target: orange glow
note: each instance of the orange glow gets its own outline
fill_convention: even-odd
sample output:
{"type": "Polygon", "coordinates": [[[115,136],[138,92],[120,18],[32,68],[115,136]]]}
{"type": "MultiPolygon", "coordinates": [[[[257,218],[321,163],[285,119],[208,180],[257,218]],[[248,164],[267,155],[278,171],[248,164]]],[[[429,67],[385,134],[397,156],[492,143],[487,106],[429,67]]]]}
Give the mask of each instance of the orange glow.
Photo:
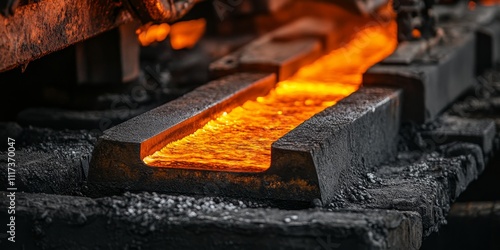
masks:
{"type": "Polygon", "coordinates": [[[468,5],[469,10],[475,10],[476,6],[476,3],[474,1],[470,1],[469,0],[468,5]]]}
{"type": "Polygon", "coordinates": [[[412,33],[413,38],[419,38],[421,37],[421,33],[420,30],[416,29],[414,29],[413,28],[412,33]]]}
{"type": "Polygon", "coordinates": [[[195,132],[177,141],[171,142],[159,151],[143,159],[146,164],[159,167],[239,172],[259,172],[264,171],[270,167],[271,144],[310,117],[335,103],[357,90],[362,82],[362,74],[371,66],[391,54],[397,46],[396,29],[396,24],[392,22],[388,24],[382,24],[364,29],[357,33],[354,39],[342,48],[335,50],[319,59],[312,64],[302,68],[291,78],[278,83],[276,87],[266,95],[249,101],[211,121],[195,132]]]}
{"type": "Polygon", "coordinates": [[[155,24],[149,25],[139,28],[139,29],[135,31],[138,36],[139,41],[142,46],[148,46],[153,43],[156,42],[160,42],[166,39],[171,29],[169,25],[165,23],[156,25],[155,24]]]}
{"type": "Polygon", "coordinates": [[[170,41],[173,49],[177,50],[194,47],[199,40],[203,35],[205,31],[206,23],[205,19],[196,19],[198,20],[183,21],[170,25],[166,23],[158,24],[148,24],[136,30],[140,44],[143,46],[148,46],[155,42],[160,42],[166,39],[170,33],[170,41]]]}
{"type": "Polygon", "coordinates": [[[205,19],[198,19],[194,20],[179,22],[172,25],[170,37],[171,45],[173,49],[177,50],[194,47],[199,40],[203,35],[205,31],[206,23],[205,19]]]}
{"type": "Polygon", "coordinates": [[[500,4],[500,0],[482,0],[479,2],[483,5],[488,6],[492,6],[498,4],[500,4]]]}

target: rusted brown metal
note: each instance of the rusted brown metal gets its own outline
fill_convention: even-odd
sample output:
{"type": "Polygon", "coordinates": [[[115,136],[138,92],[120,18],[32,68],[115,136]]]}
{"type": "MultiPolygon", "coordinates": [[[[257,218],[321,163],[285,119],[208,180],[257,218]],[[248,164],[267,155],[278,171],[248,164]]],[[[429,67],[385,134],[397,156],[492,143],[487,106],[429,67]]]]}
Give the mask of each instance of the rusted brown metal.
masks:
{"type": "Polygon", "coordinates": [[[77,1],[61,0],[43,0],[36,3],[32,3],[18,7],[15,12],[15,15],[7,17],[0,15],[0,72],[8,70],[27,63],[43,56],[94,36],[103,32],[117,27],[121,24],[132,21],[132,17],[127,10],[112,0],[81,0],[77,1]]]}
{"type": "Polygon", "coordinates": [[[34,2],[30,1],[16,8],[15,15],[9,15],[15,12],[11,6],[4,6],[4,15],[0,15],[0,72],[12,69],[48,54],[85,40],[99,34],[117,27],[122,24],[134,21],[132,13],[144,22],[155,21],[153,22],[173,21],[183,16],[194,4],[196,0],[175,1],[171,0],[129,0],[124,0],[126,4],[113,0],[81,0],[77,1],[61,0],[42,0],[34,2]]]}

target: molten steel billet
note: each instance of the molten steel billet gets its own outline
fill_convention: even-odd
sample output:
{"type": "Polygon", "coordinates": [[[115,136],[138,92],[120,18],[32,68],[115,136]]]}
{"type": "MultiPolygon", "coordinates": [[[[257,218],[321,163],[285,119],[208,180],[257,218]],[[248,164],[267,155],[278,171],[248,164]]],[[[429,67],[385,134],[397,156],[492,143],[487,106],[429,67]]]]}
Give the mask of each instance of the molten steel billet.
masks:
{"type": "Polygon", "coordinates": [[[360,85],[362,72],[391,53],[396,45],[395,27],[391,24],[386,27],[371,27],[359,32],[349,44],[328,54],[309,66],[304,67],[291,78],[280,82],[274,87],[276,80],[275,75],[249,74],[232,75],[210,83],[181,98],[108,130],[96,146],[91,165],[89,180],[97,185],[123,189],[198,194],[213,194],[300,201],[310,201],[316,198],[328,202],[339,185],[347,183],[356,175],[363,172],[367,164],[361,161],[363,155],[370,159],[370,164],[377,164],[393,152],[399,124],[399,102],[400,90],[363,88],[352,94],[360,85]]]}
{"type": "MultiPolygon", "coordinates": [[[[271,150],[271,163],[268,170],[261,172],[238,172],[177,168],[154,167],[148,166],[142,161],[141,151],[147,148],[149,143],[155,144],[154,137],[140,137],[147,131],[151,131],[151,126],[161,127],[159,120],[175,119],[176,113],[166,117],[165,111],[190,102],[186,100],[179,100],[172,106],[166,105],[106,131],[104,136],[100,138],[94,150],[89,173],[89,180],[92,184],[108,189],[152,191],[174,193],[211,195],[309,202],[318,198],[327,204],[342,185],[348,185],[351,181],[356,180],[355,176],[365,173],[368,166],[379,164],[394,153],[400,120],[400,91],[391,89],[375,88],[361,88],[361,89],[309,119],[273,144],[271,150]],[[370,159],[369,163],[362,159],[370,159]]],[[[214,94],[214,89],[204,95],[214,94]]],[[[236,82],[225,82],[229,85],[236,82]]]]}
{"type": "Polygon", "coordinates": [[[246,102],[242,105],[208,123],[194,133],[180,140],[170,143],[161,150],[143,159],[148,165],[164,167],[198,169],[243,172],[258,172],[267,170],[270,165],[271,144],[278,139],[315,114],[332,105],[358,89],[361,82],[361,74],[374,64],[391,53],[396,45],[390,32],[378,27],[368,29],[362,32],[348,45],[344,48],[335,50],[314,63],[304,67],[292,78],[278,83],[277,87],[268,94],[246,102]],[[371,40],[361,51],[357,46],[364,39],[371,40]]]}

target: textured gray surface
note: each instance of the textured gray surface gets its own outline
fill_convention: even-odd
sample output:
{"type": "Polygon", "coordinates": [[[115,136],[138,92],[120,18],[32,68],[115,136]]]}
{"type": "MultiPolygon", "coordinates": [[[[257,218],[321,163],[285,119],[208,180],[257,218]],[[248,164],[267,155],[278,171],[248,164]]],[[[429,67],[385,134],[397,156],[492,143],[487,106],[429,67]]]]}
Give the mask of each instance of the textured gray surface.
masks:
{"type": "MultiPolygon", "coordinates": [[[[10,137],[16,140],[15,148],[16,172],[16,185],[18,191],[38,193],[60,194],[73,195],[81,195],[82,186],[87,177],[90,159],[98,134],[93,132],[82,130],[75,131],[69,130],[57,131],[50,129],[27,127],[21,127],[13,123],[3,125],[5,134],[5,138],[10,137]]],[[[7,187],[7,167],[1,167],[0,170],[0,188],[5,191],[7,187]]],[[[0,148],[3,152],[0,156],[0,164],[7,166],[7,155],[5,152],[6,148],[0,148]]]]}
{"type": "Polygon", "coordinates": [[[469,119],[453,116],[444,115],[435,123],[435,127],[421,133],[422,138],[430,143],[437,145],[460,141],[465,142],[473,143],[478,145],[482,148],[485,155],[489,155],[493,151],[494,138],[496,134],[496,129],[494,121],[491,119],[469,119]]]}
{"type": "Polygon", "coordinates": [[[476,202],[458,202],[453,205],[447,218],[448,224],[441,229],[439,233],[428,239],[423,244],[422,249],[431,249],[435,250],[442,249],[500,249],[500,240],[497,235],[500,235],[500,201],[478,201],[476,202]]]}
{"type": "Polygon", "coordinates": [[[477,145],[469,144],[453,144],[443,146],[436,151],[422,154],[421,152],[401,152],[398,156],[398,161],[386,164],[366,175],[366,180],[357,186],[352,186],[345,189],[342,195],[338,195],[338,199],[329,205],[333,208],[355,208],[392,209],[402,211],[414,211],[419,213],[422,219],[424,237],[435,231],[442,225],[446,223],[445,217],[450,205],[481,172],[485,168],[481,150],[477,145]]]}
{"type": "Polygon", "coordinates": [[[366,85],[376,85],[395,86],[404,89],[403,119],[418,122],[423,122],[430,121],[435,118],[448,106],[474,84],[475,59],[475,36],[473,32],[456,29],[449,29],[446,42],[435,46],[410,65],[390,65],[378,64],[369,69],[363,76],[363,83],[366,85]]]}
{"type": "MultiPolygon", "coordinates": [[[[122,196],[94,199],[66,196],[27,194],[17,194],[17,210],[19,234],[17,239],[28,249],[79,248],[143,248],[148,249],[167,246],[176,249],[193,248],[212,249],[230,248],[247,249],[362,249],[419,249],[422,230],[418,213],[381,210],[349,210],[332,212],[315,209],[297,211],[261,208],[256,204],[213,198],[200,198],[160,195],[153,193],[131,194],[127,193],[122,196]]],[[[6,199],[0,199],[0,207],[7,206],[6,199]]],[[[4,239],[0,239],[0,245],[9,243],[4,239]]],[[[1,192],[2,197],[7,193],[1,192]]],[[[5,215],[3,209],[0,214],[5,215]]]]}
{"type": "MultiPolygon", "coordinates": [[[[465,12],[452,18],[445,19],[439,24],[447,29],[450,28],[463,27],[469,30],[474,30],[476,34],[476,51],[477,55],[476,60],[476,73],[481,74],[484,70],[489,69],[496,64],[500,62],[500,43],[498,42],[500,38],[500,25],[497,20],[500,14],[500,7],[496,6],[490,6],[486,7],[478,5],[472,12],[465,9],[465,12]]],[[[463,3],[464,7],[465,7],[465,3],[463,3]]]]}
{"type": "Polygon", "coordinates": [[[289,172],[289,176],[306,176],[299,171],[307,166],[315,168],[314,174],[318,180],[321,198],[324,203],[330,202],[341,186],[349,185],[357,180],[360,175],[364,175],[368,168],[376,166],[382,162],[393,157],[396,151],[397,139],[397,133],[400,123],[400,99],[401,91],[385,88],[362,88],[356,92],[335,105],[317,114],[272,144],[272,162],[270,171],[277,172],[289,172]]]}

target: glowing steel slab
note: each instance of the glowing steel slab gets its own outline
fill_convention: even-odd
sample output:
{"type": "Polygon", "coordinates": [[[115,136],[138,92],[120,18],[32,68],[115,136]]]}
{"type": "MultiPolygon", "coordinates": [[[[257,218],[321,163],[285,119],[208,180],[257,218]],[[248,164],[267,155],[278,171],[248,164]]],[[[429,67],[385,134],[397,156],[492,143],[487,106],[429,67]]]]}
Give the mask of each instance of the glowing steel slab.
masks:
{"type": "Polygon", "coordinates": [[[326,202],[331,201],[341,185],[348,185],[360,175],[366,173],[367,168],[379,164],[395,153],[400,113],[400,91],[391,89],[375,88],[362,88],[334,105],[327,108],[306,121],[271,145],[271,163],[268,170],[261,172],[239,172],[173,168],[147,166],[139,155],[143,146],[147,146],[150,140],[131,135],[132,131],[149,130],[145,124],[154,123],[153,119],[140,115],[138,120],[143,120],[142,125],[135,125],[131,122],[126,122],[113,128],[100,138],[94,150],[89,173],[89,184],[109,190],[135,190],[190,194],[213,195],[309,202],[316,198],[326,202]]]}
{"type": "Polygon", "coordinates": [[[315,114],[328,107],[357,89],[357,85],[347,86],[336,86],[321,84],[312,85],[308,82],[290,82],[286,81],[279,84],[277,88],[267,95],[245,103],[240,106],[210,122],[194,133],[180,140],[170,143],[160,150],[144,159],[145,163],[151,166],[163,167],[243,172],[259,172],[264,171],[270,167],[271,144],[276,140],[315,114]]]}
{"type": "Polygon", "coordinates": [[[244,172],[259,172],[267,170],[270,166],[271,144],[278,139],[315,114],[330,106],[356,90],[361,82],[361,76],[369,67],[388,55],[394,50],[395,44],[391,39],[390,32],[377,27],[360,32],[356,38],[347,46],[342,49],[335,50],[314,63],[304,67],[294,76],[288,80],[278,83],[277,87],[268,94],[246,102],[242,105],[210,122],[192,134],[180,140],[171,142],[158,152],[144,158],[145,163],[151,166],[176,168],[244,172]],[[370,39],[370,43],[361,49],[356,46],[364,39],[370,39]]]}
{"type": "Polygon", "coordinates": [[[352,94],[360,85],[362,73],[369,67],[391,53],[395,47],[395,28],[392,24],[387,26],[376,26],[363,30],[347,45],[330,53],[308,66],[304,67],[291,78],[281,82],[274,89],[275,75],[255,74],[238,74],[210,83],[181,98],[106,131],[97,144],[92,159],[89,180],[96,185],[129,190],[151,190],[164,192],[237,196],[283,200],[308,201],[318,198],[326,202],[331,200],[338,187],[353,180],[353,176],[364,172],[364,168],[380,163],[394,152],[399,124],[399,102],[400,90],[363,88],[352,94]]]}

